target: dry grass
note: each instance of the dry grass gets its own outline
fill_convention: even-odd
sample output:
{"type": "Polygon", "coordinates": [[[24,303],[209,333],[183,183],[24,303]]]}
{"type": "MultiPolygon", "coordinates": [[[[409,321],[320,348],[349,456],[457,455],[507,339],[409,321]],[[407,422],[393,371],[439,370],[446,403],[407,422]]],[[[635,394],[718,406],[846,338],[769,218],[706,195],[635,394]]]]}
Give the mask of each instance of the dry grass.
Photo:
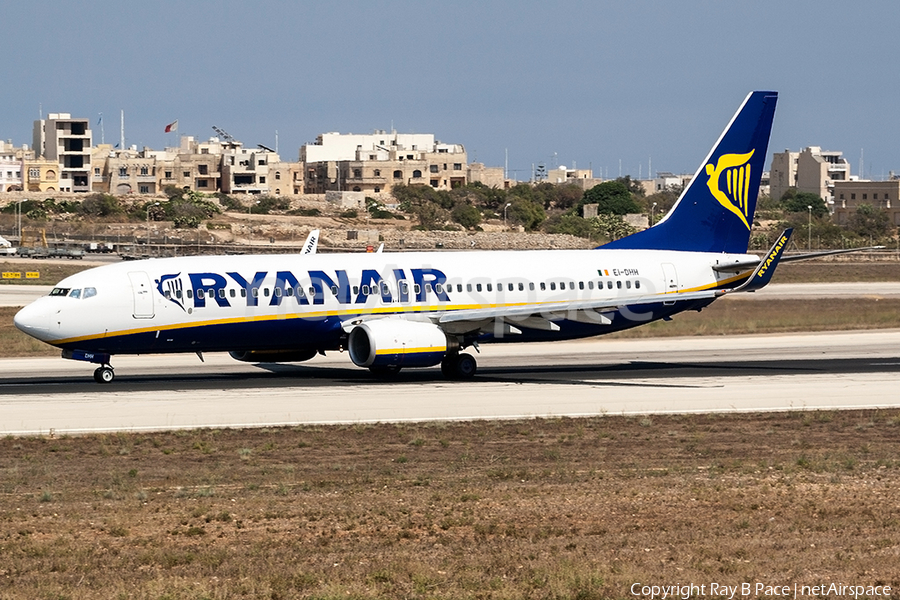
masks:
{"type": "Polygon", "coordinates": [[[40,273],[40,277],[36,279],[22,279],[0,280],[0,285],[12,284],[17,285],[54,285],[61,280],[71,275],[96,266],[79,261],[64,262],[33,260],[29,261],[15,260],[2,260],[0,264],[0,271],[6,271],[23,273],[36,271],[40,273]]]}
{"type": "Polygon", "coordinates": [[[335,426],[17,439],[0,440],[0,598],[30,598],[625,598],[632,583],[838,582],[900,586],[900,463],[897,452],[900,418],[896,410],[738,415],[623,417],[448,424],[335,426]]]}

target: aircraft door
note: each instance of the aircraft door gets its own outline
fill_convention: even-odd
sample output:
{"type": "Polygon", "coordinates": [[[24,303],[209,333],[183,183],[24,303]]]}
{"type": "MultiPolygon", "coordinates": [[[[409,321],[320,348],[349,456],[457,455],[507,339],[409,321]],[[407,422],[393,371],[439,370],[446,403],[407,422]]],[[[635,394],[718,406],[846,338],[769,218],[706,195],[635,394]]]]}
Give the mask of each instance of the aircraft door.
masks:
{"type": "Polygon", "coordinates": [[[154,309],[154,301],[151,283],[149,276],[144,272],[129,272],[128,276],[131,283],[133,294],[134,309],[133,316],[137,319],[150,319],[155,316],[154,309]]]}
{"type": "MultiPolygon", "coordinates": [[[[662,263],[662,267],[664,279],[665,293],[673,293],[678,291],[678,285],[677,272],[674,264],[670,263],[662,263]]],[[[665,301],[663,305],[673,305],[675,301],[665,301]]]]}

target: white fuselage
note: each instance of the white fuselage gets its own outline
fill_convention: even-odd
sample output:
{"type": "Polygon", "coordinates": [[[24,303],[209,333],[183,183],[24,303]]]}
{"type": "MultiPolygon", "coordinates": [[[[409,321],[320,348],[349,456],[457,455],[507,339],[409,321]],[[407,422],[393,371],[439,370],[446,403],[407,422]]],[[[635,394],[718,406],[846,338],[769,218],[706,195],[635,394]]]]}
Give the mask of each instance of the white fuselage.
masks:
{"type": "Polygon", "coordinates": [[[745,261],[754,256],[649,250],[575,250],[224,256],[204,256],[144,260],[94,268],[63,279],[52,293],[25,308],[16,317],[17,327],[46,342],[65,348],[120,353],[309,348],[328,349],[339,347],[343,324],[360,318],[389,317],[420,320],[458,311],[490,309],[513,310],[516,306],[540,305],[553,321],[565,322],[567,316],[553,313],[555,307],[602,299],[616,302],[618,323],[612,328],[608,319],[600,319],[591,329],[582,317],[578,327],[522,329],[511,341],[591,336],[658,319],[691,306],[672,309],[665,294],[723,287],[741,278],[716,272],[712,265],[745,261]],[[661,308],[643,306],[629,315],[629,299],[658,296],[661,308]]]}

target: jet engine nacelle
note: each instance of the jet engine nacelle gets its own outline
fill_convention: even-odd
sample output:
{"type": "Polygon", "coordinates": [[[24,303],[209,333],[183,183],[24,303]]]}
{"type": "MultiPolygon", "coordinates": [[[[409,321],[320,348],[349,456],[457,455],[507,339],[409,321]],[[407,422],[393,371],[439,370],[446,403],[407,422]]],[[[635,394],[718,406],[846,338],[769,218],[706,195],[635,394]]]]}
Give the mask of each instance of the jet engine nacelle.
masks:
{"type": "Polygon", "coordinates": [[[312,358],[317,354],[316,350],[284,350],[282,351],[232,351],[228,353],[233,359],[244,362],[264,363],[273,362],[302,362],[312,358]]]}
{"type": "Polygon", "coordinates": [[[448,337],[440,327],[431,323],[388,318],[365,322],[353,328],[349,335],[348,346],[350,357],[354,364],[361,367],[428,367],[440,363],[447,353],[457,351],[459,347],[456,340],[448,337]]]}

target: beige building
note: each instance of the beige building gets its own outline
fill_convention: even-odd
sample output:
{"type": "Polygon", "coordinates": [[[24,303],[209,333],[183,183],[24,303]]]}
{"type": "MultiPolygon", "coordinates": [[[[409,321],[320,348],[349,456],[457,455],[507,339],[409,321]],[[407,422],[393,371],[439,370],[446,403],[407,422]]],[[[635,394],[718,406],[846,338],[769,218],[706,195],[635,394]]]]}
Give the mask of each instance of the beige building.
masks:
{"type": "Polygon", "coordinates": [[[810,146],[799,152],[792,152],[788,150],[774,154],[770,174],[770,191],[772,199],[780,199],[789,188],[794,187],[801,192],[814,193],[830,204],[833,199],[833,186],[836,181],[849,181],[851,177],[849,162],[843,158],[841,152],[831,151],[823,151],[820,147],[810,146]]]}
{"type": "Polygon", "coordinates": [[[467,181],[467,155],[462,145],[440,143],[430,134],[409,134],[387,133],[382,131],[367,135],[329,133],[320,135],[315,143],[301,146],[300,159],[304,165],[305,193],[319,194],[331,191],[354,191],[375,194],[387,194],[397,184],[420,184],[446,190],[465,185],[467,181]]]}
{"type": "Polygon", "coordinates": [[[892,226],[900,226],[900,180],[893,179],[888,181],[838,181],[834,183],[834,208],[833,221],[840,225],[847,225],[859,206],[866,204],[874,208],[887,210],[892,226]]]}
{"type": "Polygon", "coordinates": [[[57,162],[46,159],[25,159],[23,162],[23,187],[25,191],[36,192],[48,192],[59,191],[59,166],[57,162]]]}
{"type": "Polygon", "coordinates": [[[92,158],[92,135],[88,119],[73,119],[69,113],[50,113],[47,119],[34,121],[33,134],[33,148],[36,156],[57,162],[59,172],[58,191],[79,192],[91,192],[93,179],[92,158]]]}
{"type": "Polygon", "coordinates": [[[546,182],[559,185],[566,184],[576,185],[583,190],[589,189],[604,181],[598,178],[594,178],[592,170],[588,169],[587,170],[569,169],[563,166],[547,171],[546,182]]]}
{"type": "Polygon", "coordinates": [[[96,147],[93,156],[93,190],[120,196],[131,194],[155,194],[160,191],[157,178],[157,159],[146,149],[142,151],[133,150],[115,150],[107,144],[96,147]]]}

